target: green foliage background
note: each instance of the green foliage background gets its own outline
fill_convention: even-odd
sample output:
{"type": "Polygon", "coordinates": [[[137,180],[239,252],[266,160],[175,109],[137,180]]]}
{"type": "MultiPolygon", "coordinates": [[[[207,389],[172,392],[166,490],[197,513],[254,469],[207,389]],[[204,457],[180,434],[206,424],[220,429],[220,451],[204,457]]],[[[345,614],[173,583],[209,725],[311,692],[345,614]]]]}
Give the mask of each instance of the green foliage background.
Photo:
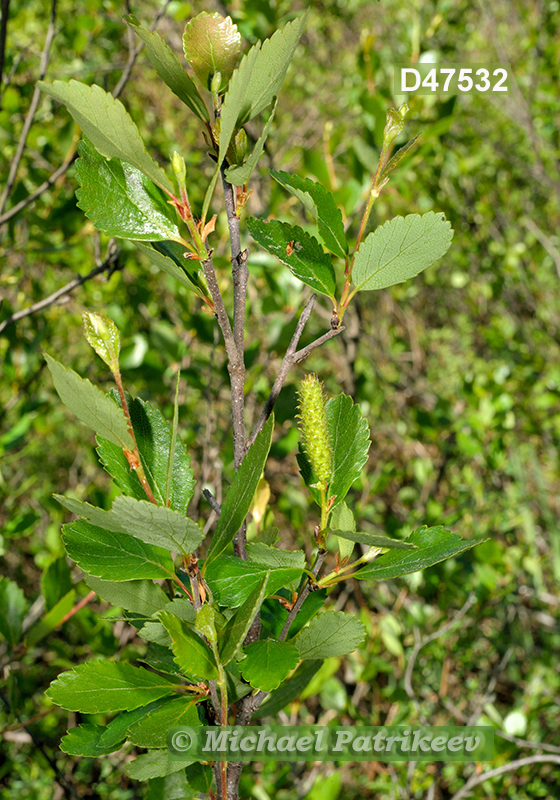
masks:
{"type": "MultiPolygon", "coordinates": [[[[559,446],[560,434],[560,177],[559,4],[499,0],[488,7],[463,0],[328,1],[311,3],[310,19],[285,84],[248,210],[306,226],[299,207],[265,172],[270,167],[318,179],[335,193],[355,236],[371,173],[377,161],[387,107],[403,100],[392,96],[392,65],[434,50],[440,60],[460,62],[508,61],[516,80],[508,96],[413,97],[405,137],[422,134],[419,146],[397,171],[373,209],[372,227],[397,214],[443,210],[456,231],[451,249],[442,261],[414,280],[375,294],[358,295],[345,318],[347,329],[292,373],[276,408],[277,429],[267,473],[274,509],[262,522],[279,526],[284,545],[309,546],[314,519],[296,464],[295,388],[305,371],[317,371],[330,391],[351,394],[369,419],[373,441],[368,468],[352,491],[359,528],[402,537],[421,525],[444,524],[466,538],[489,536],[493,540],[439,566],[400,580],[339,589],[368,628],[368,642],[348,659],[329,659],[304,694],[280,715],[280,720],[374,724],[461,724],[475,711],[480,722],[525,739],[554,745],[560,705],[560,614],[559,446]],[[414,643],[434,631],[464,604],[471,591],[474,602],[459,624],[420,651],[410,688],[404,678],[414,643]]],[[[52,607],[80,575],[64,559],[59,526],[69,518],[51,496],[55,491],[109,507],[110,479],[99,467],[90,433],[64,410],[43,367],[43,350],[108,390],[110,373],[92,354],[80,330],[83,308],[111,315],[124,333],[123,374],[128,389],[171,413],[175,372],[181,367],[180,435],[191,453],[199,488],[192,507],[206,518],[210,512],[199,490],[231,481],[233,456],[229,440],[228,375],[215,324],[194,296],[149,265],[131,245],[123,242],[113,276],[89,281],[63,301],[7,327],[0,336],[0,516],[3,574],[21,586],[30,622],[52,607]]],[[[18,724],[50,710],[41,694],[60,671],[94,656],[136,659],[144,645],[96,599],[53,634],[5,667],[0,712],[6,758],[0,769],[0,797],[43,800],[64,795],[53,785],[52,760],[80,798],[142,798],[144,789],[124,776],[124,751],[99,761],[73,759],[58,752],[60,736],[77,717],[54,708],[24,729],[18,724]]],[[[0,322],[91,270],[108,245],[76,206],[74,168],[5,225],[0,243],[0,322]]],[[[290,800],[396,796],[395,779],[413,798],[422,798],[435,778],[450,798],[465,781],[461,765],[363,765],[307,771],[303,764],[268,764],[245,770],[242,788],[248,798],[290,800]]],[[[72,77],[113,90],[128,60],[128,35],[120,15],[129,11],[150,24],[159,6],[152,0],[129,5],[106,0],[61,0],[47,79],[72,77]]],[[[308,292],[282,265],[252,245],[249,263],[251,275],[248,380],[256,420],[308,292]]],[[[199,208],[213,168],[194,118],[158,80],[142,52],[121,97],[155,156],[164,164],[175,148],[186,157],[190,200],[199,208]]],[[[43,2],[11,0],[5,73],[12,76],[0,107],[0,168],[4,185],[34,88],[50,11],[43,2]]],[[[42,98],[7,210],[22,200],[76,150],[80,135],[65,110],[42,98]]],[[[268,36],[305,4],[263,0],[236,0],[231,3],[171,2],[157,29],[179,54],[183,24],[203,9],[231,14],[248,42],[268,36]]],[[[508,773],[475,790],[474,797],[555,798],[560,777],[559,766],[538,764],[508,773]]],[[[495,767],[536,751],[498,737],[495,767]]],[[[216,200],[221,245],[214,260],[227,287],[227,223],[216,200]]],[[[329,325],[326,302],[305,331],[309,342],[329,325]]],[[[77,582],[79,598],[89,590],[77,582]]]]}

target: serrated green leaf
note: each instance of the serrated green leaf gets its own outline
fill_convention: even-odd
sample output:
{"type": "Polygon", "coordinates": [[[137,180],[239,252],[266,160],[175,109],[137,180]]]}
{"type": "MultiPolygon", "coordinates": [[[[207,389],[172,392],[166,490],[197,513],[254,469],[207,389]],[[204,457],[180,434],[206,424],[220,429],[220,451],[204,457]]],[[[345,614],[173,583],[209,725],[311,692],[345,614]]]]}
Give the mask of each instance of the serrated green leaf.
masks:
{"type": "Polygon", "coordinates": [[[419,138],[420,133],[411,140],[400,148],[391,158],[383,169],[379,179],[379,183],[382,183],[383,181],[388,175],[399,163],[411,149],[419,138]]]}
{"type": "MultiPolygon", "coordinates": [[[[198,795],[190,783],[184,772],[176,772],[165,777],[158,777],[149,780],[144,798],[144,800],[198,800],[198,795]]],[[[199,766],[199,765],[193,763],[192,767],[199,766]]]]}
{"type": "Polygon", "coordinates": [[[273,594],[283,587],[300,581],[302,572],[302,567],[283,566],[275,568],[262,564],[243,560],[233,556],[222,556],[212,563],[205,574],[205,578],[212,592],[214,598],[220,605],[235,609],[244,603],[266,573],[270,572],[267,590],[268,594],[273,594]]]}
{"type": "Polygon", "coordinates": [[[222,553],[238,532],[249,511],[270,450],[274,425],[274,416],[271,415],[244,458],[226,494],[219,519],[203,567],[203,575],[211,563],[222,553]]]}
{"type": "Polygon", "coordinates": [[[164,172],[157,163],[147,152],[136,126],[120,101],[97,85],[89,86],[73,79],[68,83],[58,80],[51,84],[40,80],[37,85],[42,91],[64,104],[73,118],[100,154],[109,159],[116,158],[133,165],[163,189],[173,193],[173,187],[164,172]]]}
{"type": "Polygon", "coordinates": [[[173,562],[168,552],[158,547],[152,547],[125,533],[114,533],[83,520],[64,525],[62,536],[66,551],[81,569],[94,576],[108,581],[126,581],[138,579],[150,579],[169,578],[174,575],[173,562]]]}
{"type": "Polygon", "coordinates": [[[111,511],[108,511],[79,500],[55,494],[52,496],[65,508],[72,513],[82,517],[94,525],[112,532],[126,534],[125,530],[115,518],[111,511]]]}
{"type": "Polygon", "coordinates": [[[25,642],[28,647],[32,647],[55,629],[72,609],[74,606],[76,598],[76,591],[72,588],[46,615],[30,628],[25,637],[25,642]]]}
{"type": "Polygon", "coordinates": [[[157,701],[148,706],[139,708],[135,710],[122,713],[106,726],[92,725],[82,725],[68,731],[67,735],[62,740],[60,746],[62,751],[74,756],[95,757],[113,752],[121,748],[125,741],[128,726],[137,720],[145,716],[147,710],[157,705],[157,701]]]}
{"type": "Polygon", "coordinates": [[[289,642],[268,639],[249,644],[244,650],[246,657],[240,664],[240,669],[243,676],[254,688],[269,692],[278,688],[282,682],[297,665],[300,659],[297,648],[289,642]]]}
{"type": "MultiPolygon", "coordinates": [[[[126,398],[141,461],[148,481],[159,505],[166,505],[168,474],[173,436],[171,426],[158,409],[151,407],[149,403],[138,398],[126,398]]],[[[105,439],[98,437],[98,446],[97,451],[103,465],[124,493],[139,500],[146,500],[146,494],[137,476],[136,471],[131,469],[121,449],[105,439]]],[[[190,456],[182,442],[177,438],[174,452],[170,499],[172,509],[184,515],[193,494],[195,482],[190,464],[190,456]]]]}
{"type": "Polygon", "coordinates": [[[140,667],[135,667],[123,662],[93,661],[83,664],[70,671],[61,674],[49,687],[47,695],[53,702],[67,710],[92,714],[135,709],[172,693],[175,685],[162,677],[140,667]]]}
{"type": "Polygon", "coordinates": [[[366,419],[362,416],[359,406],[348,396],[342,394],[335,398],[331,398],[327,403],[326,408],[327,422],[332,452],[332,477],[328,487],[328,498],[336,497],[333,507],[344,499],[354,481],[359,477],[364,466],[366,464],[371,443],[369,436],[369,426],[366,419]]]}
{"type": "Polygon", "coordinates": [[[228,664],[242,646],[254,620],[261,606],[267,591],[267,581],[270,573],[266,572],[261,578],[248,598],[229,621],[219,637],[219,651],[222,664],[228,664]]]}
{"type": "Polygon", "coordinates": [[[193,726],[200,725],[198,714],[192,697],[185,696],[170,699],[159,707],[149,712],[141,719],[129,726],[126,739],[136,746],[148,748],[162,748],[167,746],[167,736],[169,728],[173,726],[193,726]]]}
{"type": "Polygon", "coordinates": [[[126,772],[132,779],[140,781],[145,781],[156,778],[165,777],[180,772],[186,768],[191,762],[176,759],[172,760],[169,756],[169,752],[166,748],[165,750],[151,750],[147,753],[139,756],[127,766],[126,772]]]}
{"type": "Polygon", "coordinates": [[[281,171],[270,170],[271,175],[294,196],[298,198],[313,216],[318,226],[318,233],[324,244],[334,255],[345,258],[348,252],[348,245],[345,234],[341,211],[337,206],[332,194],[317,182],[281,171]]]}
{"type": "Polygon", "coordinates": [[[103,599],[114,605],[134,613],[149,617],[166,607],[169,603],[169,599],[159,586],[148,580],[117,582],[101,580],[91,575],[84,575],[84,582],[103,599]]]}
{"type": "Polygon", "coordinates": [[[186,769],[187,781],[191,787],[206,796],[211,791],[213,778],[211,768],[207,765],[199,763],[195,763],[186,769]]]}
{"type": "Polygon", "coordinates": [[[244,683],[236,661],[232,660],[225,668],[227,684],[228,699],[230,703],[236,703],[240,699],[248,694],[252,691],[251,687],[245,681],[244,683]]]}
{"type": "Polygon", "coordinates": [[[193,70],[205,89],[210,91],[212,79],[215,73],[220,73],[221,79],[218,91],[225,89],[230,79],[236,64],[241,48],[241,36],[236,26],[229,17],[224,17],[217,12],[209,13],[204,11],[187,23],[183,37],[184,53],[193,70]]]}
{"type": "Polygon", "coordinates": [[[188,253],[187,249],[175,242],[155,242],[150,246],[146,246],[138,242],[134,242],[135,246],[155,265],[160,269],[170,275],[182,285],[191,290],[193,290],[200,296],[206,297],[208,293],[203,279],[195,269],[188,269],[187,266],[190,262],[183,257],[182,253],[188,253]],[[177,258],[171,256],[169,246],[176,246],[178,253],[177,258]],[[156,248],[156,246],[167,248],[165,253],[159,252],[156,248]]]}
{"type": "Polygon", "coordinates": [[[73,588],[72,575],[65,555],[62,555],[49,564],[41,576],[41,586],[42,592],[45,598],[45,605],[48,612],[73,588]]]}
{"type": "Polygon", "coordinates": [[[274,716],[285,707],[296,699],[306,687],[320,668],[322,664],[321,660],[311,660],[303,663],[299,666],[294,675],[268,697],[261,707],[254,713],[253,718],[261,718],[267,716],[274,716]]]}
{"type": "Polygon", "coordinates": [[[22,625],[27,605],[23,591],[18,587],[16,583],[4,577],[0,578],[0,632],[10,646],[16,646],[20,641],[22,633],[22,625]]]}
{"type": "Polygon", "coordinates": [[[388,536],[371,534],[366,532],[346,531],[328,528],[326,531],[328,533],[349,541],[361,543],[371,547],[392,549],[399,550],[412,550],[417,549],[411,543],[400,540],[393,539],[388,536]]]}
{"type": "Polygon", "coordinates": [[[295,551],[285,550],[266,545],[260,542],[250,542],[246,545],[249,562],[255,563],[271,567],[272,569],[286,567],[301,570],[305,568],[306,561],[305,554],[302,550],[295,551]]]}
{"type": "Polygon", "coordinates": [[[170,648],[172,647],[172,640],[164,626],[159,622],[146,622],[138,631],[138,636],[139,636],[149,642],[163,647],[170,648]]]}
{"type": "Polygon", "coordinates": [[[423,526],[411,534],[406,541],[415,545],[417,549],[411,552],[393,550],[381,556],[373,563],[356,572],[354,577],[365,580],[383,580],[397,577],[424,569],[461,553],[490,539],[465,540],[440,526],[429,527],[423,526]]]}
{"type": "Polygon", "coordinates": [[[293,640],[302,659],[322,659],[335,656],[342,656],[352,652],[363,642],[366,636],[366,630],[362,623],[353,615],[342,612],[329,611],[318,615],[313,618],[307,627],[303,628],[293,640]]]}
{"type": "Polygon", "coordinates": [[[215,680],[218,676],[217,666],[213,653],[203,640],[182,621],[166,610],[159,615],[161,622],[170,634],[173,645],[173,651],[177,662],[185,674],[196,680],[215,680]]]}
{"type": "MultiPolygon", "coordinates": [[[[352,512],[343,500],[332,511],[329,516],[329,525],[332,530],[356,531],[356,524],[354,516],[352,512]]],[[[343,562],[349,558],[354,550],[354,542],[344,538],[338,537],[338,543],[341,562],[343,562]]]]}
{"type": "MultiPolygon", "coordinates": [[[[277,639],[280,635],[288,616],[288,610],[281,606],[275,598],[271,597],[265,601],[261,610],[261,615],[263,638],[267,637],[277,639]]],[[[286,640],[291,640],[309,621],[316,614],[324,609],[326,601],[327,593],[325,589],[312,591],[307,597],[290,627],[286,640]]],[[[292,599],[287,593],[282,592],[288,601],[292,599]]]]}
{"type": "Polygon", "coordinates": [[[103,745],[101,742],[102,735],[106,732],[107,728],[105,726],[84,724],[71,729],[62,739],[60,743],[60,748],[63,752],[73,756],[89,757],[94,758],[111,753],[121,748],[126,740],[125,735],[119,742],[103,745]]]}
{"type": "Polygon", "coordinates": [[[180,238],[180,234],[176,222],[176,213],[168,203],[162,191],[139,170],[133,166],[117,159],[105,160],[86,138],[78,144],[79,157],[76,163],[76,176],[80,187],[77,191],[78,206],[98,229],[110,236],[147,242],[180,238]]]}
{"type": "Polygon", "coordinates": [[[241,166],[230,166],[226,171],[226,180],[231,184],[238,186],[242,186],[247,184],[263,152],[264,146],[274,119],[277,103],[275,102],[273,108],[260,136],[247,160],[241,166]]]}
{"type": "MultiPolygon", "coordinates": [[[[149,642],[147,654],[143,657],[139,658],[141,662],[146,664],[155,670],[169,675],[182,677],[182,673],[175,661],[172,653],[168,647],[149,642]]],[[[170,645],[171,641],[169,637],[170,645]]]]}
{"type": "Polygon", "coordinates": [[[209,120],[208,111],[194,84],[174,53],[157,32],[148,29],[140,24],[134,16],[130,15],[124,17],[125,21],[134,32],[138,35],[145,45],[147,54],[154,68],[159,76],[179,99],[204,122],[209,120]]]}
{"type": "MultiPolygon", "coordinates": [[[[289,583],[284,580],[283,587],[293,591],[296,590],[301,578],[301,573],[307,564],[304,551],[295,551],[281,550],[275,547],[265,545],[261,542],[249,542],[246,547],[249,562],[258,564],[269,567],[273,570],[280,568],[287,568],[297,570],[300,574],[289,583]]],[[[277,582],[275,577],[273,585],[277,582]]]]}
{"type": "Polygon", "coordinates": [[[352,272],[352,281],[357,291],[376,290],[387,288],[416,276],[443,256],[449,248],[453,234],[451,226],[442,213],[430,211],[423,215],[413,214],[404,217],[398,216],[381,225],[363,241],[356,255],[352,272]]]}
{"type": "Polygon", "coordinates": [[[64,405],[82,421],[98,434],[123,449],[134,450],[134,445],[123,411],[108,397],[88,380],[82,378],[72,370],[68,369],[45,353],[44,355],[57,392],[64,405]]]}
{"type": "Polygon", "coordinates": [[[308,12],[289,23],[262,44],[258,42],[243,58],[238,68],[233,74],[221,111],[221,121],[219,147],[219,165],[224,160],[234,131],[265,109],[279,93],[287,71],[304,28],[308,12]]]}
{"type": "Polygon", "coordinates": [[[336,279],[330,256],[324,252],[318,241],[299,227],[275,220],[267,221],[257,219],[253,217],[247,220],[247,226],[251,235],[265,250],[274,255],[283,263],[288,266],[294,276],[317,291],[332,298],[336,291],[336,279]]]}
{"type": "Polygon", "coordinates": [[[190,624],[194,624],[196,620],[196,612],[190,600],[186,597],[178,597],[166,605],[166,610],[185,622],[190,624]]]}
{"type": "Polygon", "coordinates": [[[137,500],[131,497],[120,496],[115,499],[110,513],[113,520],[129,534],[148,544],[167,549],[180,554],[187,555],[194,552],[204,537],[202,529],[191,520],[170,508],[155,505],[145,500],[137,500]]]}

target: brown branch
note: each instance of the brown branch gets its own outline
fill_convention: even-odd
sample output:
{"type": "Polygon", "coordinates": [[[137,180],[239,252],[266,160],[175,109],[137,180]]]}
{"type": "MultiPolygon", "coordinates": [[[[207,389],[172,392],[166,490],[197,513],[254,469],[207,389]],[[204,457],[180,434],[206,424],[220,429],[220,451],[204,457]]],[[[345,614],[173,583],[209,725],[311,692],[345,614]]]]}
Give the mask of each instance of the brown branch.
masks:
{"type": "Polygon", "coordinates": [[[110,276],[116,271],[123,268],[117,264],[119,254],[114,244],[108,248],[110,251],[104,261],[86,275],[76,278],[49,296],[28,307],[16,312],[4,321],[0,323],[0,334],[9,326],[18,321],[42,310],[57,302],[61,298],[69,294],[75,289],[100,274],[108,271],[110,276]]]}
{"type": "Polygon", "coordinates": [[[288,374],[293,365],[303,360],[314,349],[343,331],[344,327],[328,332],[306,347],[297,352],[298,344],[316,301],[316,295],[313,294],[303,310],[301,314],[290,343],[283,358],[280,369],[275,380],[262,412],[247,442],[247,447],[251,446],[272,412],[288,374]]]}
{"type": "Polygon", "coordinates": [[[486,781],[499,776],[508,772],[514,771],[518,768],[536,763],[549,763],[560,764],[560,756],[550,755],[551,756],[539,755],[535,755],[516,760],[500,767],[481,774],[474,773],[460,790],[454,794],[451,800],[462,800],[470,795],[475,787],[486,781]]]}
{"type": "Polygon", "coordinates": [[[293,357],[293,364],[299,363],[305,359],[314,349],[320,346],[324,343],[335,337],[344,331],[346,327],[343,326],[329,331],[310,344],[295,353],[293,357]]]}
{"type": "MultiPolygon", "coordinates": [[[[65,174],[77,158],[77,153],[73,153],[71,157],[67,160],[33,192],[2,215],[3,207],[0,211],[0,228],[6,223],[38,198],[56,182],[61,177],[65,174]]],[[[129,57],[120,79],[112,93],[113,97],[118,98],[129,79],[137,57],[143,48],[144,44],[140,43],[134,51],[134,61],[129,57]]],[[[160,20],[165,13],[171,0],[168,0],[159,10],[150,26],[151,31],[155,30],[160,20]]]]}
{"type": "Polygon", "coordinates": [[[234,186],[226,181],[224,168],[222,168],[222,181],[231,248],[231,259],[233,286],[233,340],[237,356],[233,362],[228,352],[229,363],[228,368],[230,374],[233,429],[234,461],[235,471],[239,469],[245,453],[244,400],[245,367],[244,358],[244,346],[246,311],[247,287],[249,274],[247,264],[248,250],[241,251],[240,243],[239,220],[236,213],[235,192],[234,186]]]}
{"type": "MultiPolygon", "coordinates": [[[[16,179],[19,167],[25,148],[27,140],[41,96],[41,91],[37,85],[34,91],[29,109],[25,119],[20,137],[13,160],[12,160],[8,177],[4,190],[0,199],[0,215],[4,212],[5,206],[16,179]]],[[[50,52],[55,33],[56,20],[57,0],[52,0],[50,21],[46,36],[41,58],[39,72],[39,80],[43,80],[46,74],[50,56],[50,52]]]]}

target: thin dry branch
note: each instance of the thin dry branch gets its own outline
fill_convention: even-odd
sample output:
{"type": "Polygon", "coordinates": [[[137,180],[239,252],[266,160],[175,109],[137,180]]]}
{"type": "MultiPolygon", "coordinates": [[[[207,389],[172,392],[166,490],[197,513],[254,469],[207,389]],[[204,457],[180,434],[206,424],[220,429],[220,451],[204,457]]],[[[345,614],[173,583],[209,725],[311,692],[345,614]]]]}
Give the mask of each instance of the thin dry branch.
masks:
{"type": "Polygon", "coordinates": [[[434,632],[426,636],[419,638],[417,629],[415,627],[415,644],[407,663],[404,678],[404,687],[408,696],[412,701],[424,725],[429,723],[421,712],[418,699],[412,685],[412,676],[416,661],[421,649],[431,642],[442,636],[446,633],[459,621],[466,615],[475,602],[476,598],[474,593],[470,593],[462,607],[454,616],[438,629],[434,632]]]}
{"type": "MultiPolygon", "coordinates": [[[[2,213],[9,194],[4,191],[6,195],[6,199],[0,209],[0,228],[7,222],[18,214],[37,199],[55,183],[58,179],[64,175],[77,158],[77,153],[74,153],[59,167],[33,192],[6,212],[2,213]]],[[[112,94],[114,98],[118,98],[128,81],[137,58],[143,48],[144,44],[140,43],[133,52],[134,57],[129,56],[127,63],[119,80],[112,94]]],[[[151,31],[155,30],[160,20],[165,13],[171,0],[168,0],[158,11],[150,27],[151,31]]],[[[36,89],[34,95],[35,99],[35,93],[39,91],[36,89]]]]}
{"type": "MultiPolygon", "coordinates": [[[[27,140],[41,96],[41,91],[37,85],[34,91],[29,109],[25,119],[20,137],[13,160],[12,160],[8,177],[4,190],[0,199],[0,216],[4,211],[6,203],[10,195],[17,176],[18,169],[24,152],[27,140]]],[[[41,57],[39,72],[39,80],[43,80],[46,74],[49,62],[52,43],[56,32],[56,22],[57,0],[52,0],[50,20],[41,57]]]]}
{"type": "Polygon", "coordinates": [[[106,259],[87,274],[76,278],[47,297],[28,307],[14,313],[0,324],[0,334],[8,327],[18,321],[41,311],[57,302],[63,297],[69,294],[75,289],[95,277],[106,272],[110,275],[122,268],[118,263],[119,253],[115,245],[113,240],[110,241],[106,259]]]}
{"type": "Polygon", "coordinates": [[[314,349],[343,331],[343,326],[335,330],[331,330],[301,350],[296,349],[312,311],[316,300],[317,295],[313,294],[303,310],[301,314],[290,343],[283,358],[280,369],[275,380],[262,412],[247,442],[247,447],[251,446],[272,412],[288,374],[293,365],[303,360],[314,349]]]}
{"type": "Polygon", "coordinates": [[[454,794],[451,800],[462,800],[472,794],[472,790],[484,782],[492,779],[508,772],[514,771],[521,767],[530,765],[536,763],[549,763],[560,764],[560,756],[555,756],[535,755],[513,761],[503,766],[481,774],[474,773],[460,790],[454,794]]]}

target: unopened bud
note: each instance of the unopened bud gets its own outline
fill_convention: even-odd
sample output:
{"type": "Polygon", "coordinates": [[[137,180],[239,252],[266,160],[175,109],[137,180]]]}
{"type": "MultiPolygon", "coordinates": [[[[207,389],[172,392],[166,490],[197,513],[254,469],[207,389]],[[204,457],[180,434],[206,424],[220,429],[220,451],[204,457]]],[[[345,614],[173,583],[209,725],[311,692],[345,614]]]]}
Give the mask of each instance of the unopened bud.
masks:
{"type": "Polygon", "coordinates": [[[238,132],[235,137],[235,145],[236,163],[241,164],[245,160],[247,152],[247,148],[248,140],[246,132],[242,127],[238,132]]]}
{"type": "Polygon", "coordinates": [[[83,323],[84,335],[91,346],[109,367],[113,371],[118,370],[118,360],[120,349],[120,337],[118,329],[113,320],[100,314],[85,311],[83,315],[83,323]]]}
{"type": "Polygon", "coordinates": [[[172,167],[178,183],[179,187],[184,186],[186,181],[186,167],[184,159],[177,151],[174,151],[172,158],[172,167]]]}
{"type": "Polygon", "coordinates": [[[387,123],[384,132],[384,143],[389,144],[402,132],[404,125],[404,116],[400,112],[390,107],[387,111],[387,123]]]}
{"type": "Polygon", "coordinates": [[[209,605],[205,603],[197,612],[196,616],[195,629],[207,638],[210,643],[217,643],[217,633],[215,625],[215,616],[213,608],[209,605]]]}
{"type": "Polygon", "coordinates": [[[217,95],[220,90],[222,82],[222,75],[219,71],[214,74],[212,78],[210,90],[213,95],[217,95]]]}

